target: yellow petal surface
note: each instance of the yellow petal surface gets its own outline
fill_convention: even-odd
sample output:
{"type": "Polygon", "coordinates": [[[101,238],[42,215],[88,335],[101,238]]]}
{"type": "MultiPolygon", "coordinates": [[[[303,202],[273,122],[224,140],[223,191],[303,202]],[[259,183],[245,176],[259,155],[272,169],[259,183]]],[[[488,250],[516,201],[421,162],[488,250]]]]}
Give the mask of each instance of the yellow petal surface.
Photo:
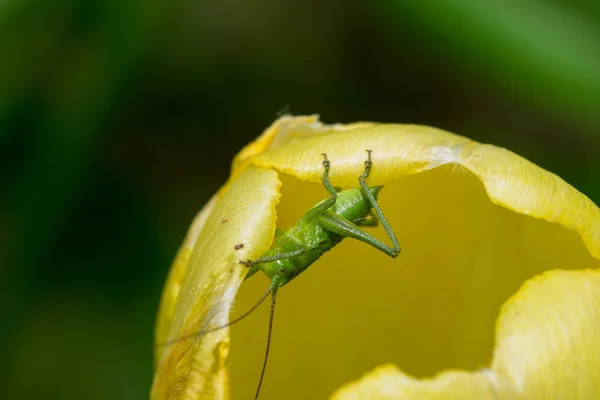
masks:
{"type": "Polygon", "coordinates": [[[600,308],[600,270],[584,270],[580,271],[551,271],[528,281],[520,291],[503,308],[498,324],[495,355],[492,367],[497,373],[507,376],[523,399],[600,399],[600,308]]]}
{"type": "Polygon", "coordinates": [[[478,372],[446,372],[432,379],[418,380],[407,376],[393,366],[380,367],[360,380],[341,389],[333,396],[332,400],[348,400],[371,399],[377,400],[398,399],[442,400],[451,399],[529,400],[598,399],[600,386],[600,344],[597,339],[600,328],[600,270],[569,271],[553,270],[528,281],[521,289],[503,308],[497,331],[497,344],[492,369],[478,372]]]}
{"type": "MultiPolygon", "coordinates": [[[[239,181],[245,181],[246,170],[278,172],[282,183],[281,200],[276,209],[278,228],[287,229],[308,209],[327,195],[320,182],[322,171],[322,153],[327,153],[331,163],[331,182],[337,186],[357,186],[368,149],[373,151],[373,167],[369,184],[385,184],[378,201],[399,238],[403,252],[394,260],[364,244],[348,239],[317,261],[313,266],[281,290],[278,298],[270,360],[260,398],[328,398],[338,387],[361,376],[378,365],[392,362],[405,372],[383,369],[387,381],[397,374],[415,387],[432,384],[439,388],[461,388],[467,393],[490,389],[483,384],[484,373],[476,373],[471,383],[468,372],[489,369],[494,352],[494,327],[502,305],[522,286],[523,282],[547,270],[567,267],[574,270],[600,267],[600,211],[588,198],[553,174],[508,151],[430,127],[368,123],[325,125],[315,117],[282,117],[235,158],[230,181],[218,195],[224,195],[239,181]],[[417,378],[438,376],[423,382],[417,378]]],[[[231,328],[231,385],[233,399],[253,398],[262,364],[268,320],[268,307],[263,307],[246,320],[231,328]]],[[[202,325],[207,315],[193,298],[192,286],[199,288],[197,280],[188,285],[189,270],[202,265],[193,259],[205,257],[205,264],[220,259],[200,249],[212,236],[202,227],[183,278],[175,306],[171,306],[170,339],[202,325]]],[[[233,315],[246,311],[260,297],[270,282],[259,273],[240,287],[233,315]]],[[[257,236],[248,238],[249,243],[262,243],[252,249],[265,248],[262,237],[272,238],[274,221],[265,213],[251,217],[257,236]]],[[[179,359],[166,362],[162,354],[155,388],[163,364],[171,382],[178,382],[179,359]]],[[[196,360],[212,360],[213,353],[196,354],[196,360]]],[[[385,241],[383,229],[366,228],[385,241]]],[[[227,292],[233,296],[239,281],[227,292]]],[[[219,344],[226,341],[227,332],[223,332],[219,344]]],[[[217,368],[212,371],[218,376],[225,373],[217,368]]]]}
{"type": "MultiPolygon", "coordinates": [[[[268,249],[275,229],[275,205],[278,200],[279,181],[275,172],[267,169],[248,168],[207,204],[206,208],[196,218],[175,260],[164,292],[157,328],[157,343],[173,339],[226,323],[234,296],[246,272],[246,268],[239,264],[239,259],[247,259],[256,257],[268,249]],[[244,246],[240,249],[234,249],[240,244],[244,246]]],[[[152,399],[229,399],[229,371],[223,366],[228,354],[229,340],[227,328],[200,337],[160,348],[156,355],[158,362],[151,395],[152,399]]]]}
{"type": "MultiPolygon", "coordinates": [[[[497,400],[500,394],[495,386],[491,384],[489,373],[483,372],[471,373],[456,371],[447,371],[432,379],[416,379],[406,375],[396,367],[392,365],[385,365],[377,368],[366,376],[362,378],[360,382],[355,384],[350,384],[336,393],[331,399],[338,400],[385,400],[408,399],[431,400],[461,400],[465,399],[490,400],[497,400]]],[[[507,392],[511,390],[509,385],[505,384],[507,392]]]]}

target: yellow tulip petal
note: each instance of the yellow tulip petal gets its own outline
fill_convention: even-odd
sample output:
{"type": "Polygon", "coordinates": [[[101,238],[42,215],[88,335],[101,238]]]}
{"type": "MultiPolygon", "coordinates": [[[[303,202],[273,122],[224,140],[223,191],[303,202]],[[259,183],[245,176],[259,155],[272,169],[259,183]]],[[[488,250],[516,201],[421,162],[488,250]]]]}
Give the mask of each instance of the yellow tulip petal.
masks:
{"type": "MultiPolygon", "coordinates": [[[[233,298],[247,271],[239,262],[240,259],[255,258],[268,249],[275,229],[275,206],[279,197],[278,190],[280,184],[275,171],[257,168],[247,168],[216,197],[196,219],[176,259],[166,287],[157,330],[161,339],[168,330],[167,341],[226,323],[233,298]],[[240,250],[234,249],[238,244],[244,244],[240,250]],[[191,246],[194,250],[188,255],[191,246]]],[[[228,352],[228,329],[223,329],[192,340],[184,341],[159,349],[157,356],[159,360],[151,394],[152,399],[229,399],[228,373],[224,365],[228,352]]]]}
{"type": "MultiPolygon", "coordinates": [[[[395,400],[400,399],[407,400],[411,399],[426,400],[496,400],[500,398],[492,376],[486,372],[469,373],[460,371],[447,371],[432,379],[416,379],[405,374],[393,365],[385,365],[375,369],[357,382],[349,384],[337,391],[330,399],[335,400],[395,400]]],[[[511,388],[507,387],[504,393],[511,393],[511,388]]]]}
{"type": "Polygon", "coordinates": [[[318,135],[308,133],[309,126],[303,122],[298,122],[299,132],[295,132],[288,124],[286,135],[296,134],[296,140],[257,155],[252,162],[257,165],[274,168],[303,180],[320,181],[322,173],[322,153],[326,153],[335,167],[331,169],[330,178],[334,185],[347,186],[356,186],[358,176],[363,172],[366,150],[372,150],[376,162],[369,179],[371,184],[376,185],[383,184],[409,174],[413,174],[456,161],[456,157],[451,155],[459,152],[462,147],[471,141],[463,137],[435,128],[417,125],[409,125],[362,123],[348,126],[334,125],[328,126],[318,125],[318,135]]]}
{"type": "Polygon", "coordinates": [[[550,271],[527,282],[521,290],[504,306],[498,323],[495,354],[492,369],[510,378],[523,400],[596,399],[600,397],[600,314],[600,270],[585,270],[581,271],[550,271]]]}

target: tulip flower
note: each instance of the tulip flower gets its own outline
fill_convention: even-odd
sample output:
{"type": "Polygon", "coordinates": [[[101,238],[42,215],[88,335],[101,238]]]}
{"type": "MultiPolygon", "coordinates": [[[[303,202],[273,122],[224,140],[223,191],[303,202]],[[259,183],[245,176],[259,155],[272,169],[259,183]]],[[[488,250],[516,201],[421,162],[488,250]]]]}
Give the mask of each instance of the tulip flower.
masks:
{"type": "MultiPolygon", "coordinates": [[[[225,324],[248,309],[268,287],[270,281],[260,273],[243,283],[247,268],[238,261],[258,258],[271,247],[276,227],[286,229],[328,193],[321,186],[322,152],[331,160],[330,179],[334,186],[357,187],[368,149],[372,151],[373,166],[367,184],[382,185],[378,201],[402,245],[400,256],[394,260],[363,243],[348,238],[279,291],[270,357],[261,394],[264,399],[458,399],[600,399],[600,266],[600,210],[591,200],[557,176],[507,150],[427,126],[367,123],[324,125],[316,116],[300,117],[283,116],[234,158],[230,178],[197,215],[174,260],[163,294],[156,329],[157,348],[152,400],[253,398],[262,365],[268,323],[266,306],[236,325],[184,340],[175,339],[225,324]]],[[[381,227],[369,229],[385,241],[381,227]]]]}

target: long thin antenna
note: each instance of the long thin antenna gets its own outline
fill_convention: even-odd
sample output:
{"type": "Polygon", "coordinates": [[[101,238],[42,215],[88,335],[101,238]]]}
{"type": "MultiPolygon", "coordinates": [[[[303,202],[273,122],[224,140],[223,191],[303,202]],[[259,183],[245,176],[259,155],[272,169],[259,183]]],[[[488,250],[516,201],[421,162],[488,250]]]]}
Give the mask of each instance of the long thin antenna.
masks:
{"type": "Polygon", "coordinates": [[[273,322],[276,299],[277,290],[273,290],[272,293],[271,304],[269,325],[266,350],[264,361],[257,390],[256,393],[255,400],[257,400],[259,396],[260,391],[266,368],[267,364],[270,346],[273,322]]]}
{"type": "MultiPolygon", "coordinates": [[[[153,345],[153,349],[157,349],[168,346],[194,338],[199,337],[207,333],[209,333],[228,327],[242,320],[251,314],[254,310],[259,307],[273,289],[274,285],[272,283],[267,290],[257,302],[246,312],[239,317],[226,324],[217,327],[199,331],[160,343],[153,345]]],[[[116,351],[108,355],[105,354],[99,357],[100,359],[121,357],[141,352],[145,350],[147,346],[138,346],[124,350],[116,351]]]]}
{"type": "Polygon", "coordinates": [[[251,314],[255,309],[259,307],[266,298],[273,290],[273,284],[271,284],[267,290],[257,302],[246,312],[237,318],[223,325],[189,334],[155,345],[155,347],[163,347],[172,345],[192,338],[201,336],[205,334],[220,330],[228,327],[242,320],[251,314]]]}

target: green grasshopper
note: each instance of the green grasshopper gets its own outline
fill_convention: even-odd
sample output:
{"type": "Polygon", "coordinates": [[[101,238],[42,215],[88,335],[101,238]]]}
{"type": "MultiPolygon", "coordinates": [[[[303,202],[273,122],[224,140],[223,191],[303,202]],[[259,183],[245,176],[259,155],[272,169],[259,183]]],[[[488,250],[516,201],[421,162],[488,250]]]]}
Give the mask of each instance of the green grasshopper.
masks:
{"type": "Polygon", "coordinates": [[[337,190],[331,184],[328,177],[331,164],[326,154],[322,154],[324,171],[321,180],[330,197],[322,201],[306,212],[298,222],[286,232],[276,229],[276,239],[271,249],[257,259],[238,262],[250,268],[245,279],[255,274],[258,270],[262,270],[271,280],[270,286],[257,303],[242,315],[226,324],[181,337],[161,344],[165,346],[193,338],[228,327],[240,321],[250,314],[272,293],[266,352],[255,399],[258,399],[266,368],[270,346],[277,291],[305,270],[324,254],[347,237],[367,243],[393,258],[397,257],[400,252],[400,244],[377,203],[377,197],[382,186],[368,187],[366,180],[372,167],[371,151],[367,150],[368,157],[365,163],[365,170],[359,177],[360,188],[337,190]],[[359,227],[364,226],[376,226],[379,220],[393,243],[393,247],[388,246],[359,227]]]}
{"type": "Polygon", "coordinates": [[[272,281],[267,291],[256,305],[247,313],[231,322],[228,326],[242,319],[256,308],[271,293],[271,307],[267,345],[263,366],[255,399],[259,395],[268,359],[276,297],[278,290],[305,270],[324,254],[347,237],[367,243],[393,258],[397,257],[400,252],[400,244],[377,203],[378,193],[382,186],[368,187],[365,181],[372,167],[371,151],[367,150],[368,156],[363,174],[359,177],[360,188],[336,190],[329,181],[330,162],[326,154],[322,154],[324,171],[321,181],[331,197],[322,201],[306,212],[298,222],[286,232],[276,229],[276,239],[271,249],[257,259],[239,262],[250,268],[245,278],[247,279],[261,269],[272,281]],[[370,234],[361,229],[360,226],[376,226],[379,220],[393,243],[393,247],[388,246],[370,234]],[[373,209],[378,218],[373,215],[373,209]]]}

